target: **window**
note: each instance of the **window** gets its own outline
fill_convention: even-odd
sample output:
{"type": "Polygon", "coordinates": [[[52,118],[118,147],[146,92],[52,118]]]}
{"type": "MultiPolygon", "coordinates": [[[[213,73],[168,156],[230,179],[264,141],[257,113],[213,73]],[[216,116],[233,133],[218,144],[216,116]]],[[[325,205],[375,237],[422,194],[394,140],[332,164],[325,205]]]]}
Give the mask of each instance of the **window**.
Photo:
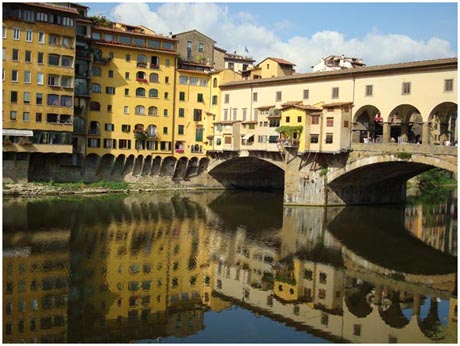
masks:
{"type": "MultiPolygon", "coordinates": [[[[196,134],[195,139],[197,142],[201,142],[203,141],[203,137],[204,129],[203,127],[198,127],[200,128],[196,128],[196,134]]],[[[231,137],[225,137],[227,138],[225,139],[229,138],[231,141],[231,137]]]]}
{"type": "Polygon", "coordinates": [[[149,82],[155,82],[155,83],[159,82],[159,75],[156,73],[150,73],[149,78],[149,82]]]}
{"type": "Polygon", "coordinates": [[[163,127],[163,134],[167,134],[168,132],[168,127],[163,127]]]}
{"type": "Polygon", "coordinates": [[[66,95],[62,95],[60,105],[64,107],[72,107],[72,103],[73,97],[71,96],[66,95]]]}
{"type": "Polygon", "coordinates": [[[129,96],[129,90],[130,89],[126,88],[124,90],[124,96],[129,96]]]}
{"type": "Polygon", "coordinates": [[[309,99],[309,89],[305,89],[304,91],[303,89],[303,99],[309,99]]]}
{"type": "Polygon", "coordinates": [[[131,61],[131,57],[130,54],[126,54],[125,59],[126,62],[130,62],[131,61]]]}
{"type": "Polygon", "coordinates": [[[407,95],[411,93],[411,83],[409,82],[404,82],[402,85],[402,93],[403,95],[407,95]]]}
{"type": "Polygon", "coordinates": [[[165,100],[169,99],[169,94],[170,93],[166,92],[164,94],[164,99],[167,99],[165,100]]]}
{"type": "Polygon", "coordinates": [[[257,92],[254,92],[253,95],[253,102],[257,102],[258,96],[257,92]]]}
{"type": "Polygon", "coordinates": [[[200,42],[198,44],[198,52],[204,52],[204,44],[200,42]]]}
{"type": "Polygon", "coordinates": [[[148,109],[148,115],[151,116],[158,116],[158,110],[156,106],[150,106],[148,109]]]}
{"type": "Polygon", "coordinates": [[[99,148],[100,146],[100,139],[98,138],[88,138],[88,147],[91,148],[99,148]]]}
{"type": "Polygon", "coordinates": [[[194,77],[190,77],[190,85],[197,85],[198,83],[198,78],[194,77]]]}
{"type": "Polygon", "coordinates": [[[59,104],[59,95],[55,94],[48,94],[47,97],[47,105],[50,106],[58,106],[59,104]]]}
{"type": "Polygon", "coordinates": [[[137,105],[135,108],[135,114],[138,115],[145,115],[145,107],[142,105],[137,105]]]}
{"type": "Polygon", "coordinates": [[[212,105],[217,105],[218,103],[218,97],[217,95],[213,95],[212,98],[212,105]]]}
{"type": "Polygon", "coordinates": [[[24,83],[30,84],[31,82],[31,71],[24,71],[24,83]]]}
{"type": "Polygon", "coordinates": [[[105,123],[105,131],[110,131],[110,132],[114,131],[114,124],[110,123],[105,123]]]}
{"type": "Polygon", "coordinates": [[[277,91],[276,94],[276,102],[281,102],[282,100],[282,93],[281,91],[277,91]]]}
{"type": "Polygon", "coordinates": [[[25,54],[25,62],[29,62],[29,63],[31,62],[31,58],[32,52],[30,51],[26,51],[25,54]]]}
{"type": "Polygon", "coordinates": [[[38,52],[37,59],[37,63],[39,64],[43,64],[44,62],[44,53],[42,52],[38,52]]]}
{"type": "Polygon", "coordinates": [[[45,42],[45,33],[43,32],[38,32],[38,41],[40,44],[44,44],[45,42]]]}
{"type": "Polygon", "coordinates": [[[38,105],[42,105],[43,101],[43,94],[41,93],[36,93],[36,104],[38,105]]]}
{"type": "Polygon", "coordinates": [[[62,37],[62,46],[66,47],[67,48],[72,48],[72,38],[70,37],[62,37]]]}
{"type": "Polygon", "coordinates": [[[178,133],[179,135],[183,135],[184,133],[184,125],[178,125],[178,133]]]}
{"type": "Polygon", "coordinates": [[[62,56],[61,62],[61,66],[64,67],[72,67],[73,62],[73,58],[70,56],[62,56]]]}
{"type": "Polygon", "coordinates": [[[124,106],[124,114],[129,114],[129,106],[124,106]]]}
{"type": "Polygon", "coordinates": [[[17,94],[18,96],[17,91],[11,91],[10,96],[11,94],[11,103],[17,103],[18,99],[17,94]]]}
{"type": "Polygon", "coordinates": [[[18,71],[16,70],[12,70],[12,81],[14,82],[18,82],[19,78],[18,80],[18,71]]]}
{"type": "Polygon", "coordinates": [[[165,76],[165,84],[169,84],[169,76],[165,76]]]}
{"type": "Polygon", "coordinates": [[[184,76],[180,76],[179,79],[179,84],[186,85],[188,81],[188,77],[184,76]]]}
{"type": "Polygon", "coordinates": [[[100,111],[101,107],[100,103],[96,101],[92,101],[89,103],[89,107],[90,111],[100,111]]]}
{"type": "Polygon", "coordinates": [[[106,87],[106,94],[110,94],[113,95],[115,94],[115,88],[113,87],[106,87]]]}
{"type": "Polygon", "coordinates": [[[15,121],[17,118],[17,112],[15,111],[10,111],[10,120],[15,121]]]}
{"type": "Polygon", "coordinates": [[[333,87],[332,90],[332,98],[334,99],[339,98],[339,88],[337,87],[333,87]]]}
{"type": "Polygon", "coordinates": [[[194,121],[201,121],[202,119],[202,110],[200,109],[194,109],[194,121]]]}
{"type": "Polygon", "coordinates": [[[48,40],[49,44],[52,45],[58,45],[59,43],[59,36],[51,34],[50,33],[48,40]]]}
{"type": "Polygon", "coordinates": [[[333,127],[334,125],[334,118],[332,117],[327,117],[326,120],[326,127],[333,127]]]}
{"type": "Polygon", "coordinates": [[[93,66],[92,69],[92,75],[95,76],[100,76],[102,75],[102,71],[100,67],[98,66],[93,66]]]}
{"type": "Polygon", "coordinates": [[[148,40],[148,47],[151,48],[160,48],[160,42],[157,40],[148,40]]]}
{"type": "Polygon", "coordinates": [[[365,90],[365,96],[372,96],[373,94],[373,85],[366,85],[365,90]]]}
{"type": "Polygon", "coordinates": [[[30,119],[30,113],[28,112],[23,112],[23,120],[24,122],[28,122],[30,119]]]}
{"type": "Polygon", "coordinates": [[[285,119],[286,123],[288,123],[290,122],[290,117],[288,116],[286,116],[286,121],[285,119]]]}
{"type": "Polygon", "coordinates": [[[130,125],[124,124],[122,124],[122,132],[126,132],[129,133],[130,131],[130,125]]]}
{"type": "Polygon", "coordinates": [[[204,102],[203,94],[199,93],[197,95],[197,102],[204,102]]]}
{"type": "Polygon", "coordinates": [[[332,133],[328,133],[326,134],[326,138],[325,140],[326,144],[332,144],[333,142],[333,135],[332,133]]]}
{"type": "Polygon", "coordinates": [[[61,86],[67,88],[72,88],[72,77],[68,76],[61,76],[61,86]]]}
{"type": "Polygon", "coordinates": [[[28,29],[27,31],[26,29],[26,42],[32,42],[33,38],[33,31],[28,29]]]}
{"type": "Polygon", "coordinates": [[[344,120],[344,125],[343,126],[344,128],[348,128],[349,126],[349,121],[348,120],[344,120]]]}
{"type": "Polygon", "coordinates": [[[353,335],[358,336],[362,335],[361,334],[361,325],[359,324],[354,324],[353,327],[353,335]]]}
{"type": "Polygon", "coordinates": [[[30,92],[24,92],[23,96],[23,100],[24,104],[30,104],[30,92]]]}
{"type": "Polygon", "coordinates": [[[51,86],[59,86],[59,76],[57,75],[48,75],[48,85],[51,86]]]}
{"type": "Polygon", "coordinates": [[[17,49],[13,49],[12,52],[12,60],[14,61],[18,61],[19,59],[19,50],[17,49]]]}
{"type": "Polygon", "coordinates": [[[7,38],[7,29],[5,25],[3,25],[2,30],[3,38],[7,38]]]}
{"type": "Polygon", "coordinates": [[[168,109],[164,109],[164,113],[163,111],[164,117],[168,117],[168,109]]]}
{"type": "Polygon", "coordinates": [[[114,76],[114,71],[113,70],[109,70],[108,73],[108,78],[113,78],[114,76]]]}
{"type": "Polygon", "coordinates": [[[322,284],[326,284],[327,282],[327,274],[323,272],[320,272],[319,277],[319,282],[322,284]]]}
{"type": "Polygon", "coordinates": [[[156,89],[150,89],[149,92],[149,97],[152,98],[158,98],[158,90],[156,89]]]}
{"type": "Polygon", "coordinates": [[[13,28],[13,39],[15,40],[19,40],[20,38],[20,29],[18,28],[13,28]]]}
{"type": "Polygon", "coordinates": [[[448,92],[453,91],[453,79],[446,79],[444,83],[444,91],[448,92]]]}
{"type": "Polygon", "coordinates": [[[180,117],[184,117],[185,115],[185,109],[183,108],[179,108],[178,115],[180,117]]]}
{"type": "Polygon", "coordinates": [[[91,91],[94,93],[101,93],[101,85],[97,83],[92,83],[91,86],[91,91]]]}
{"type": "Polygon", "coordinates": [[[60,56],[56,54],[48,54],[48,65],[57,66],[59,66],[59,60],[60,56]]]}
{"type": "Polygon", "coordinates": [[[179,100],[181,101],[185,101],[185,92],[179,92],[179,100]]]}

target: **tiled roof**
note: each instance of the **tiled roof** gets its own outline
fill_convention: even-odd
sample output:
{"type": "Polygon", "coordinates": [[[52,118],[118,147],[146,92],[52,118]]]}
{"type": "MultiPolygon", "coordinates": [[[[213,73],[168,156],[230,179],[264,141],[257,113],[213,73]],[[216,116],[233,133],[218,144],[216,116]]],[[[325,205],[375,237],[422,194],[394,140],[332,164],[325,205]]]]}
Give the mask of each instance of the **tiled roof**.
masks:
{"type": "Polygon", "coordinates": [[[33,2],[35,3],[23,3],[26,5],[30,5],[54,10],[66,12],[79,15],[78,9],[66,7],[55,4],[45,3],[39,3],[33,2]]]}
{"type": "Polygon", "coordinates": [[[353,104],[353,102],[337,102],[335,103],[323,104],[323,108],[337,107],[349,105],[353,104]]]}
{"type": "Polygon", "coordinates": [[[222,88],[240,85],[287,83],[294,81],[301,82],[304,80],[334,78],[340,78],[345,76],[349,77],[355,75],[371,73],[373,74],[378,73],[387,73],[392,71],[416,69],[422,69],[441,68],[446,67],[450,68],[454,67],[457,68],[458,58],[448,58],[411,62],[382,65],[359,67],[335,71],[317,72],[310,72],[288,76],[268,78],[248,80],[230,82],[221,85],[222,88]]]}

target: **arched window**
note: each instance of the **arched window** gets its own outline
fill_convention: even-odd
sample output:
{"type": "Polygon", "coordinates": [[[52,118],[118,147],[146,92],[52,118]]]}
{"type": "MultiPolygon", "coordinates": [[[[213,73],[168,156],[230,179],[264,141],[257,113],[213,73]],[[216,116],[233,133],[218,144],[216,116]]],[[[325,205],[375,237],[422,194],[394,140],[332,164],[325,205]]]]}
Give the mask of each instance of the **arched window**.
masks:
{"type": "Polygon", "coordinates": [[[100,49],[96,48],[93,49],[93,54],[97,57],[102,57],[102,51],[100,49]]]}
{"type": "Polygon", "coordinates": [[[149,77],[149,82],[159,82],[159,75],[156,73],[151,73],[149,77]]]}
{"type": "Polygon", "coordinates": [[[145,63],[147,62],[147,58],[146,56],[142,54],[138,54],[137,57],[137,62],[141,63],[145,63]]]}
{"type": "Polygon", "coordinates": [[[213,81],[213,88],[216,88],[217,86],[217,78],[214,78],[213,81]]]}
{"type": "Polygon", "coordinates": [[[150,106],[148,109],[148,115],[151,116],[157,116],[158,114],[158,110],[156,106],[150,106]]]}
{"type": "Polygon", "coordinates": [[[134,128],[134,132],[143,132],[144,130],[144,125],[142,124],[136,124],[134,128]]]}
{"type": "Polygon", "coordinates": [[[146,73],[142,71],[138,71],[136,74],[136,81],[146,81],[146,73]]]}
{"type": "Polygon", "coordinates": [[[149,97],[152,98],[158,98],[158,90],[156,89],[150,89],[149,92],[149,97]]]}
{"type": "Polygon", "coordinates": [[[149,125],[147,129],[147,133],[148,137],[157,137],[157,127],[154,125],[149,125]]]}
{"type": "Polygon", "coordinates": [[[138,115],[145,115],[145,107],[142,105],[137,105],[135,108],[135,114],[138,115]]]}
{"type": "Polygon", "coordinates": [[[92,75],[95,76],[102,76],[102,71],[100,67],[98,66],[93,66],[92,69],[92,75]]]}
{"type": "Polygon", "coordinates": [[[95,101],[91,101],[89,105],[90,110],[93,111],[100,111],[101,106],[99,102],[95,101]]]}
{"type": "Polygon", "coordinates": [[[139,97],[145,97],[145,89],[143,88],[137,88],[136,91],[136,96],[139,97]]]}
{"type": "Polygon", "coordinates": [[[101,85],[97,83],[92,83],[91,85],[91,89],[93,93],[101,93],[101,85]]]}

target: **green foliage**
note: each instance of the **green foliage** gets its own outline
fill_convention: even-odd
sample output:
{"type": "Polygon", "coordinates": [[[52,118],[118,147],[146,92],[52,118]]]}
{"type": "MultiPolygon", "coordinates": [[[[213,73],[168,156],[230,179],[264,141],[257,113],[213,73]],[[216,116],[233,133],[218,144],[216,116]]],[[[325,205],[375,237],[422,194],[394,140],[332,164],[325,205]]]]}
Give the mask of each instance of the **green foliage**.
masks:
{"type": "Polygon", "coordinates": [[[396,157],[403,160],[407,160],[411,158],[411,153],[405,152],[398,152],[397,154],[396,152],[396,157]]]}
{"type": "Polygon", "coordinates": [[[439,168],[435,168],[422,174],[418,177],[419,186],[422,191],[429,191],[436,187],[442,186],[449,185],[456,187],[457,186],[457,182],[452,173],[445,170],[439,168]]]}
{"type": "Polygon", "coordinates": [[[284,134],[286,138],[288,138],[292,139],[294,133],[301,134],[303,130],[303,126],[301,125],[297,125],[299,126],[281,126],[275,129],[275,131],[281,134],[284,134]]]}
{"type": "Polygon", "coordinates": [[[113,26],[112,25],[113,22],[109,20],[104,16],[92,16],[87,18],[92,21],[96,26],[109,27],[109,28],[113,26]]]}

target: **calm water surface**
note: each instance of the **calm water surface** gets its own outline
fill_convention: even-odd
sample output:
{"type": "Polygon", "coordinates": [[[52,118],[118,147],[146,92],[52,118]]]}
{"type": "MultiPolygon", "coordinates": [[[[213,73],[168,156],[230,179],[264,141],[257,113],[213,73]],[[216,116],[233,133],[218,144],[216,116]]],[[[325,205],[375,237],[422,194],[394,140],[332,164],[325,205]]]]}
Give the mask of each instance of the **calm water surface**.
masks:
{"type": "Polygon", "coordinates": [[[453,343],[457,341],[457,225],[456,194],[441,201],[414,200],[405,206],[310,208],[282,207],[282,194],[253,192],[205,192],[197,193],[117,196],[77,199],[3,200],[3,342],[78,343],[101,342],[240,343],[319,343],[342,342],[365,343],[453,343]]]}

